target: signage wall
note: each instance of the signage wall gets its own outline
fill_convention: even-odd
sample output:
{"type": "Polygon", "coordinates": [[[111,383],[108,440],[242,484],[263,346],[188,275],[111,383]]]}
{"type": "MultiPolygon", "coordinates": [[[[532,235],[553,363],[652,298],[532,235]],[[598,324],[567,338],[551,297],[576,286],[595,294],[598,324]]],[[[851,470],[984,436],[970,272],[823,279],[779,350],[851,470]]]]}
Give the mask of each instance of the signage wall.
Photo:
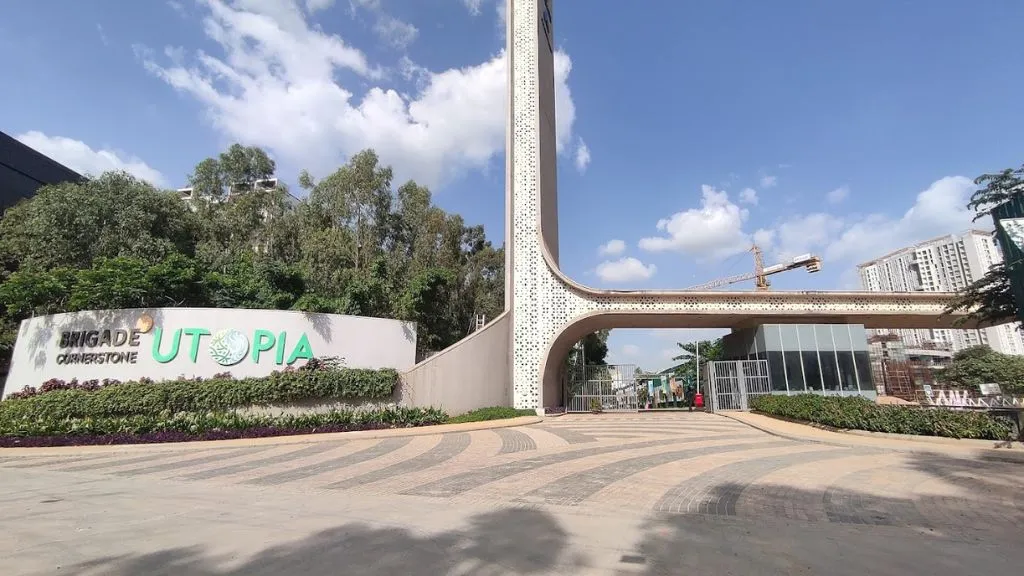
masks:
{"type": "Polygon", "coordinates": [[[388,319],[270,310],[185,308],[160,308],[79,312],[31,318],[21,323],[4,392],[5,396],[26,386],[38,386],[50,378],[87,380],[111,378],[123,381],[150,378],[157,381],[187,377],[210,377],[226,371],[237,377],[260,376],[291,366],[300,366],[311,358],[338,357],[352,368],[392,368],[404,371],[415,364],[416,340],[414,324],[388,319]]]}

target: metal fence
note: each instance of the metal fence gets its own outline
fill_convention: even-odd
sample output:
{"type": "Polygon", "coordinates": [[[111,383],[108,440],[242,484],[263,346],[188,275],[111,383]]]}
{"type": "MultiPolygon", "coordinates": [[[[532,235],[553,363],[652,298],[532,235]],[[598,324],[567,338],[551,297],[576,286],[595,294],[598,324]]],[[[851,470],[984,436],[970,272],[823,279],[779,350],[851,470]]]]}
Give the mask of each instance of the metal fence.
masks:
{"type": "Polygon", "coordinates": [[[567,412],[589,412],[594,410],[609,411],[623,411],[636,412],[638,408],[636,374],[636,365],[592,365],[588,366],[575,365],[568,367],[565,384],[565,404],[567,412]]]}
{"type": "Polygon", "coordinates": [[[707,363],[706,373],[710,411],[739,410],[749,410],[749,400],[753,397],[771,394],[771,390],[767,360],[742,360],[738,361],[717,361],[707,363]]]}

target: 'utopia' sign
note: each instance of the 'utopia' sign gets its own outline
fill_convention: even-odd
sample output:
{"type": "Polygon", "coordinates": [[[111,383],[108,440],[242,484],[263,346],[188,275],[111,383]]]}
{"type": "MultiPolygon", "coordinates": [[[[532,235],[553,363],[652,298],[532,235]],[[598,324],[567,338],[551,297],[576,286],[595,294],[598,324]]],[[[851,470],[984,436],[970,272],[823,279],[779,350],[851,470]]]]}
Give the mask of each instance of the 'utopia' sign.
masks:
{"type": "Polygon", "coordinates": [[[143,315],[133,329],[107,328],[84,331],[65,331],[60,333],[58,346],[61,351],[56,357],[57,364],[134,364],[138,362],[142,335],[153,331],[149,354],[158,363],[167,364],[177,360],[197,363],[201,349],[205,350],[214,361],[222,366],[234,366],[247,359],[256,364],[271,359],[275,365],[291,365],[300,360],[313,359],[314,352],[306,333],[300,333],[292,342],[287,331],[275,332],[263,329],[255,329],[251,336],[237,329],[222,329],[215,332],[206,327],[189,327],[170,330],[154,326],[151,318],[143,315]]]}

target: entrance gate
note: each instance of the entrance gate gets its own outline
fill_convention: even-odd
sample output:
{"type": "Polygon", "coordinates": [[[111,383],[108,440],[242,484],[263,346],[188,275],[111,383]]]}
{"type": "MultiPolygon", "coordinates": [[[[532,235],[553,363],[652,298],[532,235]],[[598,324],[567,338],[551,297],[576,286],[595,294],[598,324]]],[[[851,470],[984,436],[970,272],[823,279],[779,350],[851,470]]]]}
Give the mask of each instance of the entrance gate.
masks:
{"type": "Polygon", "coordinates": [[[738,361],[716,361],[707,363],[706,375],[709,393],[709,410],[713,412],[729,410],[749,410],[749,400],[754,397],[771,394],[771,390],[767,360],[742,360],[738,361]]]}
{"type": "Polygon", "coordinates": [[[565,386],[565,404],[567,412],[588,412],[599,409],[606,412],[635,412],[639,409],[637,394],[636,365],[572,365],[567,370],[565,386]]]}

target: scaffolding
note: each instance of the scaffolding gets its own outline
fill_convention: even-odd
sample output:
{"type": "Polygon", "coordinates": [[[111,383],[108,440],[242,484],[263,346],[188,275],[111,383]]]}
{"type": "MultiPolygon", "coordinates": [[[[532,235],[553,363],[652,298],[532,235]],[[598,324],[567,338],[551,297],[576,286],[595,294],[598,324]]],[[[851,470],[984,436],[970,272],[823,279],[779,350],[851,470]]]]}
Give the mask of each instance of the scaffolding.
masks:
{"type": "MultiPolygon", "coordinates": [[[[878,394],[896,397],[913,402],[921,401],[926,387],[947,388],[936,383],[936,375],[942,367],[930,362],[922,361],[918,355],[909,355],[907,348],[898,335],[890,334],[877,334],[868,338],[872,373],[878,394]]],[[[934,345],[924,344],[921,349],[939,350],[934,345]]]]}

